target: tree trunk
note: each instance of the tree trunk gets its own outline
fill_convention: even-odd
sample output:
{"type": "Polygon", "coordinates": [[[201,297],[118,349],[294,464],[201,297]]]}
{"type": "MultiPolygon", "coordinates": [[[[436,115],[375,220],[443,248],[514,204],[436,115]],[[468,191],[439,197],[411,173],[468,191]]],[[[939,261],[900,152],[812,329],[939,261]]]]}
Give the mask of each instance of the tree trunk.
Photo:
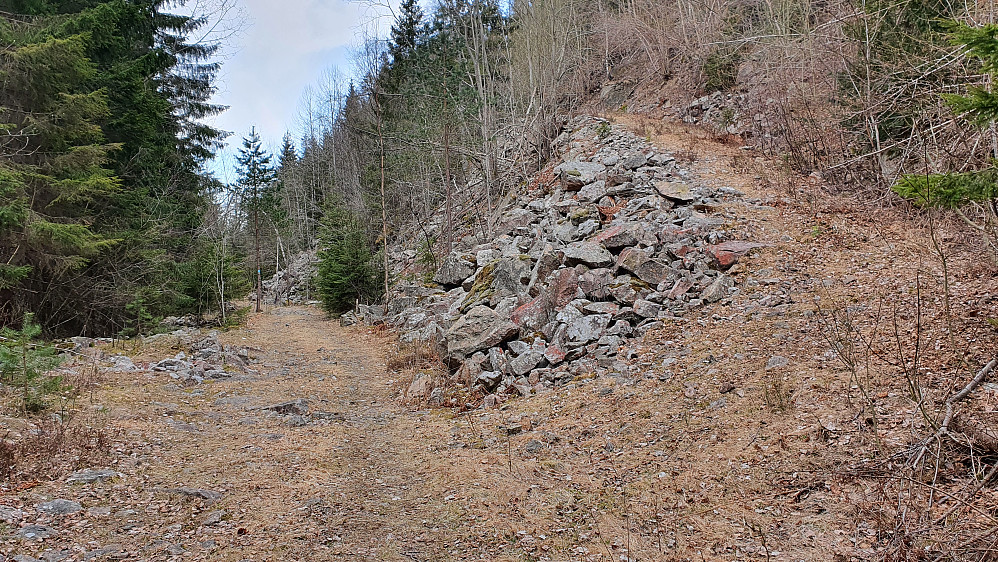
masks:
{"type": "Polygon", "coordinates": [[[257,195],[257,186],[254,186],[254,226],[256,273],[257,281],[256,302],[255,311],[258,313],[262,311],[261,305],[262,301],[262,284],[261,261],[260,235],[259,216],[259,203],[257,195]]]}
{"type": "Polygon", "coordinates": [[[450,146],[449,137],[450,127],[446,93],[445,91],[444,104],[444,148],[445,170],[445,196],[446,218],[446,247],[448,256],[453,249],[454,230],[453,223],[452,186],[450,155],[450,146]]]}
{"type": "Polygon", "coordinates": [[[379,140],[380,160],[380,187],[381,203],[383,250],[384,284],[385,303],[389,301],[389,270],[388,247],[388,235],[386,201],[386,180],[385,157],[385,145],[382,130],[382,117],[377,90],[375,90],[374,97],[374,102],[377,121],[377,131],[379,140]]]}

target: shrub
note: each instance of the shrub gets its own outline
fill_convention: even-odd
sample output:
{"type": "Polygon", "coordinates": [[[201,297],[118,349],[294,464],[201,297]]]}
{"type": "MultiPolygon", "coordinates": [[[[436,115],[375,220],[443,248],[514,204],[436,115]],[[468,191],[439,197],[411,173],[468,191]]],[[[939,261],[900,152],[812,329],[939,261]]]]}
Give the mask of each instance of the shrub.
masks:
{"type": "Polygon", "coordinates": [[[3,341],[0,341],[0,374],[4,383],[20,395],[21,409],[23,413],[36,413],[44,410],[48,407],[51,396],[63,390],[62,378],[47,374],[61,363],[61,359],[56,356],[56,349],[52,346],[34,342],[35,338],[41,334],[41,328],[34,320],[33,315],[29,313],[24,316],[21,330],[6,328],[1,332],[3,341]]]}

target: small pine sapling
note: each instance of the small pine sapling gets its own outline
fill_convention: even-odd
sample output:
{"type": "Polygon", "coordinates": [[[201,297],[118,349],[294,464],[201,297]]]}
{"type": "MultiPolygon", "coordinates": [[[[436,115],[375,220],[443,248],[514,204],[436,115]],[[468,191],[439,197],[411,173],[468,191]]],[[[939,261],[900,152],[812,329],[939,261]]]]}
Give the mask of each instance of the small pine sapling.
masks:
{"type": "Polygon", "coordinates": [[[62,363],[53,346],[34,341],[41,333],[41,327],[35,322],[32,314],[26,313],[21,330],[5,328],[0,333],[0,375],[5,386],[19,396],[22,413],[27,414],[42,412],[48,407],[51,397],[64,389],[62,377],[48,374],[62,363]]]}

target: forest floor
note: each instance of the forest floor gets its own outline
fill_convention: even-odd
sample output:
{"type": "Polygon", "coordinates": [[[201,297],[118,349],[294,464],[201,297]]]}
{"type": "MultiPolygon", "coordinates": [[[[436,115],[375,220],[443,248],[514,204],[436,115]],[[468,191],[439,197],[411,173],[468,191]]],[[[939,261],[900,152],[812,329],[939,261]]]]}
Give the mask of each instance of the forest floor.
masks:
{"type": "MultiPolygon", "coordinates": [[[[912,443],[931,433],[914,405],[903,366],[909,366],[931,412],[997,351],[993,329],[985,320],[996,316],[994,273],[952,225],[926,226],[896,211],[826,194],[818,178],[789,178],[750,151],[659,120],[616,117],[657,145],[693,162],[701,181],[737,188],[748,197],[726,208],[706,209],[766,246],[735,267],[740,294],[650,333],[636,347],[640,376],[585,378],[526,399],[511,399],[495,410],[422,409],[399,404],[406,375],[386,370],[392,335],[362,327],[343,328],[312,307],[275,308],[250,316],[246,326],[221,334],[223,343],[248,348],[254,361],[246,375],[185,387],[160,372],[104,373],[78,419],[102,416],[114,432],[111,453],[99,466],[71,458],[59,477],[12,482],[0,490],[0,553],[13,560],[604,560],[850,560],[921,559],[926,552],[979,548],[968,536],[993,537],[998,496],[992,488],[969,494],[974,461],[957,454],[940,454],[931,472],[898,472],[912,443]],[[108,468],[120,474],[103,482],[68,484],[65,477],[75,468],[108,468]],[[299,399],[307,400],[309,416],[281,415],[261,408],[299,399]],[[45,514],[38,506],[57,498],[79,503],[82,509],[65,515],[45,514]],[[932,232],[946,249],[947,276],[930,241],[932,232]]],[[[973,408],[988,414],[998,407],[998,385],[974,391],[973,408]]],[[[131,353],[139,364],[172,356],[176,349],[149,347],[131,353]]]]}

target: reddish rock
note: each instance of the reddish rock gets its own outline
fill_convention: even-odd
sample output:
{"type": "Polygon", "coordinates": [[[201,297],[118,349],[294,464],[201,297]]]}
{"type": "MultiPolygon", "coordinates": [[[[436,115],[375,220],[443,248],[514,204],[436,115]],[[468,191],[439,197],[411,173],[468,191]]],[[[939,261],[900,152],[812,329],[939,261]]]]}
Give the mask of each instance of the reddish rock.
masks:
{"type": "Polygon", "coordinates": [[[620,225],[608,228],[595,236],[590,240],[596,244],[601,244],[606,248],[611,251],[636,245],[637,240],[631,229],[620,225]]]}
{"type": "Polygon", "coordinates": [[[542,326],[547,323],[551,308],[546,306],[543,294],[531,300],[514,310],[511,316],[512,322],[521,328],[532,330],[538,329],[542,326]]]}
{"type": "Polygon", "coordinates": [[[560,309],[576,298],[577,293],[579,286],[579,276],[574,268],[566,268],[556,271],[550,278],[549,285],[542,295],[542,298],[546,296],[554,309],[560,309]]]}
{"type": "Polygon", "coordinates": [[[676,300],[684,294],[688,292],[693,286],[692,282],[685,278],[682,278],[677,280],[672,289],[667,293],[667,297],[672,300],[676,300]]]}
{"type": "Polygon", "coordinates": [[[677,241],[689,235],[690,231],[677,226],[670,225],[665,227],[659,235],[661,242],[666,243],[677,241]]]}
{"type": "Polygon", "coordinates": [[[744,241],[729,241],[718,244],[706,246],[704,250],[711,260],[714,267],[721,270],[726,270],[738,262],[741,255],[751,250],[767,246],[766,244],[756,243],[744,241]]]}

